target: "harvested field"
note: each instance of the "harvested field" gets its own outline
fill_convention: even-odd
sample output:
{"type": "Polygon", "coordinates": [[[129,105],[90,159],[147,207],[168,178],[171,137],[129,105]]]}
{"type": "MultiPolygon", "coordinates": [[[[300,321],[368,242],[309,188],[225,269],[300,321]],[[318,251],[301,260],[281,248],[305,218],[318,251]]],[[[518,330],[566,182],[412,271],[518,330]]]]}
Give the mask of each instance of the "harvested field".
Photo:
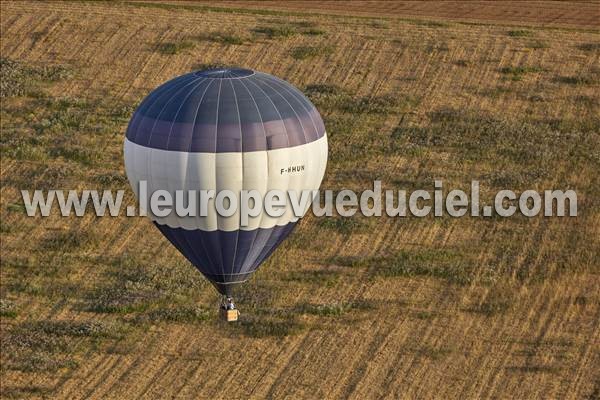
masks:
{"type": "Polygon", "coordinates": [[[597,29],[600,24],[600,8],[598,2],[594,1],[443,1],[399,1],[377,0],[357,0],[343,1],[327,0],[318,2],[297,0],[282,2],[269,0],[265,1],[242,1],[224,1],[218,3],[203,1],[197,3],[216,6],[262,11],[275,10],[293,12],[309,12],[328,14],[371,16],[403,18],[422,18],[443,21],[456,21],[509,24],[529,24],[551,26],[559,26],[597,29]]]}
{"type": "Polygon", "coordinates": [[[338,2],[290,2],[283,6],[246,1],[207,7],[189,3],[1,2],[2,79],[0,201],[1,233],[1,398],[353,398],[596,398],[600,396],[600,40],[597,3],[511,2],[460,6],[356,1],[342,11],[338,2]],[[350,221],[306,218],[239,294],[240,323],[227,325],[217,319],[218,295],[145,218],[26,217],[20,189],[126,189],[125,202],[135,203],[123,170],[122,143],[129,116],[143,97],[160,83],[189,71],[216,65],[237,65],[277,75],[306,92],[323,115],[331,148],[323,189],[359,189],[379,178],[388,189],[433,188],[433,180],[468,191],[471,179],[480,180],[482,201],[499,189],[577,189],[579,215],[575,218],[354,218],[350,221]]]}

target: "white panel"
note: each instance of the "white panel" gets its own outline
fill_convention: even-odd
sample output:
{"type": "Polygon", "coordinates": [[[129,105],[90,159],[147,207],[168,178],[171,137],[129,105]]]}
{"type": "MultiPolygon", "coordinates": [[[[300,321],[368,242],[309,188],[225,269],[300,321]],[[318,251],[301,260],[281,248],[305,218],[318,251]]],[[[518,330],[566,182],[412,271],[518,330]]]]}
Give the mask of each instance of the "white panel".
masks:
{"type": "Polygon", "coordinates": [[[175,203],[175,190],[213,190],[217,193],[226,189],[235,192],[238,202],[238,210],[232,217],[219,217],[214,210],[214,199],[209,202],[208,217],[179,217],[174,211],[167,217],[157,217],[148,210],[149,217],[160,224],[166,224],[172,228],[199,229],[209,231],[219,230],[230,231],[239,230],[253,230],[257,228],[270,228],[276,225],[282,226],[298,219],[294,214],[288,197],[284,215],[280,217],[272,217],[266,214],[263,208],[258,216],[249,218],[249,225],[240,228],[240,190],[257,190],[263,199],[265,194],[270,190],[276,189],[284,191],[296,190],[300,197],[300,190],[318,190],[324,176],[327,160],[327,139],[325,135],[316,141],[306,144],[289,148],[241,153],[190,153],[149,148],[133,143],[126,139],[124,146],[125,167],[128,178],[136,196],[139,196],[138,185],[140,180],[146,180],[148,184],[148,200],[153,192],[160,189],[170,191],[175,203]]]}
{"type": "Polygon", "coordinates": [[[216,156],[216,193],[226,190],[233,191],[237,200],[237,210],[231,217],[224,217],[217,214],[217,229],[224,231],[233,231],[239,229],[240,221],[240,192],[243,186],[242,153],[217,153],[216,156]]]}
{"type": "MultiPolygon", "coordinates": [[[[259,192],[261,199],[264,199],[265,194],[267,193],[268,181],[267,177],[269,173],[268,164],[268,151],[243,152],[243,189],[248,191],[255,190],[259,192]]],[[[242,228],[245,230],[254,230],[260,227],[264,213],[264,209],[263,207],[257,217],[249,217],[247,226],[242,228]]]]}
{"type": "MultiPolygon", "coordinates": [[[[188,159],[187,174],[183,183],[184,190],[216,190],[216,178],[215,161],[216,155],[213,153],[196,153],[200,155],[195,156],[194,153],[189,154],[188,159]]],[[[217,214],[209,212],[205,218],[200,216],[185,218],[178,218],[184,222],[170,226],[181,226],[187,229],[192,229],[215,230],[217,226],[217,214]]],[[[208,210],[214,210],[214,197],[208,202],[208,210]]]]}

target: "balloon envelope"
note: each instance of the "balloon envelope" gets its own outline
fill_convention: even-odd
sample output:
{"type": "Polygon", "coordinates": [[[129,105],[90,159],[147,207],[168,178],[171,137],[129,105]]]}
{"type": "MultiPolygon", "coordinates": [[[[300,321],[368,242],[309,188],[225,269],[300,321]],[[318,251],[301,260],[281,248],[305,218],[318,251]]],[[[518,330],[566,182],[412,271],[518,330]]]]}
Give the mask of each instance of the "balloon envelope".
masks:
{"type": "MultiPolygon", "coordinates": [[[[124,151],[126,173],[134,192],[139,196],[139,181],[146,181],[149,196],[157,190],[167,190],[175,200],[175,191],[232,190],[238,198],[241,190],[256,190],[263,196],[270,190],[317,190],[323,178],[327,161],[327,139],[322,119],[313,104],[297,89],[288,83],[271,75],[246,69],[227,68],[193,72],[176,78],[157,88],[144,99],[133,115],[127,130],[124,151]]],[[[206,216],[180,216],[173,212],[166,216],[154,215],[146,205],[142,205],[163,235],[223,293],[229,295],[233,286],[246,280],[291,232],[298,220],[288,200],[284,214],[275,218],[262,211],[258,215],[250,217],[246,225],[241,224],[240,210],[228,217],[217,215],[211,199],[206,216]]]]}

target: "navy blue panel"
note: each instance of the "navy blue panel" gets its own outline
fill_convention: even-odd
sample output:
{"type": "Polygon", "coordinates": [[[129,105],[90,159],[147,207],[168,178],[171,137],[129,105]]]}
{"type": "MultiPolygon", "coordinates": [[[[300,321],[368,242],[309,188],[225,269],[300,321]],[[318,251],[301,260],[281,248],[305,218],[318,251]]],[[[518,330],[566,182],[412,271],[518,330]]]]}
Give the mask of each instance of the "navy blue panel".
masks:
{"type": "Polygon", "coordinates": [[[195,80],[195,77],[190,75],[183,75],[167,82],[160,86],[148,95],[142,102],[138,108],[138,111],[143,114],[147,114],[148,109],[152,106],[157,99],[167,92],[179,88],[193,80],[195,80]]]}
{"type": "Polygon", "coordinates": [[[174,79],[159,87],[144,99],[134,114],[127,129],[127,137],[130,141],[148,147],[167,150],[194,152],[227,152],[256,151],[292,147],[312,142],[326,134],[321,117],[312,103],[296,88],[284,81],[267,74],[239,68],[224,68],[190,73],[174,79]]]}
{"type": "MultiPolygon", "coordinates": [[[[144,99],[134,114],[129,124],[127,132],[127,138],[135,142],[135,138],[140,130],[140,122],[148,111],[156,102],[159,98],[167,92],[169,92],[174,89],[177,89],[194,79],[194,76],[185,75],[167,82],[159,87],[144,99]]],[[[145,139],[145,137],[141,137],[141,141],[145,139]]]]}
{"type": "Polygon", "coordinates": [[[182,228],[171,228],[166,225],[155,224],[164,236],[202,273],[213,282],[227,284],[246,280],[292,231],[297,222],[293,222],[283,226],[277,226],[267,229],[258,229],[250,231],[239,230],[230,232],[218,231],[187,230],[182,228]]]}
{"type": "Polygon", "coordinates": [[[181,107],[174,120],[175,122],[180,123],[194,124],[199,110],[199,107],[213,80],[207,79],[203,79],[197,83],[196,82],[195,88],[191,89],[185,99],[181,103],[181,107]]]}
{"type": "Polygon", "coordinates": [[[292,86],[287,84],[283,81],[272,76],[265,76],[264,79],[273,87],[278,88],[280,93],[284,93],[287,101],[298,114],[298,118],[302,125],[304,134],[306,135],[309,142],[316,140],[322,136],[319,133],[319,124],[314,119],[311,111],[316,109],[305,96],[300,93],[297,89],[292,86]],[[299,112],[296,110],[304,110],[305,112],[299,112]]]}
{"type": "Polygon", "coordinates": [[[239,113],[236,96],[230,79],[224,79],[221,88],[219,99],[219,105],[217,115],[217,143],[216,152],[241,152],[242,148],[241,144],[242,140],[242,135],[240,123],[239,113]]]}
{"type": "Polygon", "coordinates": [[[248,88],[244,83],[243,80],[237,79],[235,80],[230,80],[235,91],[240,120],[240,124],[262,123],[262,118],[255,100],[248,88]]]}
{"type": "MultiPolygon", "coordinates": [[[[157,95],[151,105],[149,105],[145,111],[140,111],[144,116],[156,119],[163,119],[163,117],[170,115],[168,107],[175,107],[176,110],[180,101],[195,87],[194,83],[202,80],[202,78],[196,77],[192,79],[180,80],[173,80],[174,83],[157,95]]],[[[168,121],[171,119],[164,118],[164,120],[168,121]]]]}

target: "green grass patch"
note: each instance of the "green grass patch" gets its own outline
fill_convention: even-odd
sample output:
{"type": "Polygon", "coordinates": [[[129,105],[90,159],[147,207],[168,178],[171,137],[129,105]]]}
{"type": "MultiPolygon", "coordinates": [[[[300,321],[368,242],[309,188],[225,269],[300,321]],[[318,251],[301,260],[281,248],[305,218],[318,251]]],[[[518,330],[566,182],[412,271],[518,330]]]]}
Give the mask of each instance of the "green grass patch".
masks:
{"type": "Polygon", "coordinates": [[[108,172],[104,173],[101,173],[94,176],[93,180],[103,187],[126,187],[128,183],[127,177],[123,173],[119,172],[108,172]]]}
{"type": "MultiPolygon", "coordinates": [[[[8,115],[2,120],[8,122],[3,127],[3,134],[0,140],[0,156],[12,159],[45,162],[51,159],[60,159],[90,167],[96,165],[107,154],[97,144],[98,136],[104,136],[104,140],[111,140],[115,134],[125,128],[132,107],[124,104],[114,105],[103,101],[72,97],[32,97],[28,95],[20,101],[10,99],[3,103],[3,110],[8,115]]],[[[39,175],[32,178],[45,185],[39,175]]]]}
{"type": "Polygon", "coordinates": [[[7,318],[15,318],[17,315],[17,308],[16,304],[12,301],[7,299],[0,299],[0,317],[7,318]]]}
{"type": "Polygon", "coordinates": [[[355,233],[363,229],[365,225],[363,221],[356,217],[343,217],[340,216],[336,217],[326,217],[320,218],[318,223],[320,227],[326,229],[333,230],[339,233],[344,234],[348,234],[355,233]]]}
{"type": "Polygon", "coordinates": [[[272,25],[260,26],[252,30],[255,34],[271,39],[282,39],[289,38],[296,35],[320,36],[326,34],[326,31],[319,28],[316,22],[310,21],[291,21],[284,24],[279,23],[272,25]]]}
{"type": "Polygon", "coordinates": [[[50,82],[54,82],[67,79],[73,77],[73,72],[69,67],[62,65],[35,65],[18,62],[1,56],[0,61],[0,98],[22,96],[36,89],[41,83],[50,82]]]}
{"type": "Polygon", "coordinates": [[[303,30],[301,33],[305,35],[314,36],[318,36],[325,35],[327,32],[324,30],[317,28],[310,28],[303,30]]]}
{"type": "Polygon", "coordinates": [[[573,101],[579,104],[581,104],[587,107],[591,108],[600,107],[600,96],[582,95],[577,95],[573,97],[573,101]]]}
{"type": "Polygon", "coordinates": [[[139,285],[132,285],[123,287],[102,287],[94,290],[87,296],[86,303],[83,309],[90,312],[103,313],[126,314],[142,312],[148,309],[153,302],[157,301],[161,298],[161,294],[154,292],[139,285]]]}
{"type": "Polygon", "coordinates": [[[225,32],[213,32],[200,36],[200,39],[203,40],[218,43],[225,45],[241,45],[248,41],[248,38],[243,37],[236,34],[225,32]]]}
{"type": "Polygon", "coordinates": [[[50,231],[39,244],[41,250],[66,251],[83,247],[94,242],[95,236],[88,231],[72,230],[66,231],[50,231]]]}
{"type": "Polygon", "coordinates": [[[522,80],[525,75],[530,74],[543,72],[544,70],[543,68],[534,66],[512,66],[508,67],[504,67],[500,69],[501,73],[507,76],[514,81],[518,81],[522,80]]]}
{"type": "Polygon", "coordinates": [[[301,34],[313,36],[318,36],[326,34],[326,32],[318,27],[318,23],[316,21],[302,20],[300,21],[294,21],[288,22],[292,25],[297,28],[301,34]]]}
{"type": "Polygon", "coordinates": [[[30,372],[42,371],[52,372],[67,368],[73,368],[78,364],[74,356],[89,346],[98,344],[107,339],[117,340],[125,336],[128,330],[127,326],[117,322],[57,320],[42,320],[21,323],[13,327],[3,338],[3,366],[9,369],[30,372]],[[77,347],[73,343],[73,338],[81,338],[84,342],[78,342],[77,347]]]}
{"type": "Polygon", "coordinates": [[[217,314],[215,312],[199,306],[193,306],[184,305],[180,306],[174,306],[164,307],[152,310],[141,316],[140,319],[144,321],[157,322],[171,322],[189,324],[198,323],[210,320],[217,314]]]}
{"type": "MultiPolygon", "coordinates": [[[[182,310],[189,308],[207,283],[197,271],[186,262],[176,263],[169,265],[162,265],[152,262],[144,263],[132,256],[125,254],[123,256],[113,259],[106,271],[103,285],[92,289],[84,296],[82,308],[87,311],[102,313],[131,314],[149,312],[162,308],[166,303],[182,310]]],[[[167,310],[161,314],[166,316],[167,310]]],[[[161,318],[157,313],[156,318],[161,318]]]]}
{"type": "Polygon", "coordinates": [[[483,110],[462,110],[442,108],[427,114],[429,121],[416,124],[404,123],[394,129],[384,150],[394,154],[398,152],[406,153],[409,147],[416,146],[433,151],[449,151],[457,158],[474,162],[490,162],[497,166],[497,170],[514,171],[515,182],[536,183],[531,171],[538,171],[543,174],[549,173],[553,170],[556,160],[566,153],[579,155],[568,159],[572,165],[585,166],[585,159],[590,160],[585,149],[594,146],[594,136],[589,135],[600,130],[600,118],[594,117],[571,119],[566,118],[531,120],[492,115],[483,110]]]}
{"type": "Polygon", "coordinates": [[[449,356],[452,352],[451,348],[445,347],[432,346],[425,344],[417,346],[410,349],[413,353],[420,357],[428,358],[435,361],[440,360],[449,356]]]}
{"type": "Polygon", "coordinates": [[[525,44],[525,47],[531,49],[537,50],[538,49],[545,49],[550,47],[551,46],[547,43],[539,40],[533,40],[535,41],[530,41],[525,44]]]}
{"type": "Polygon", "coordinates": [[[339,283],[343,275],[336,271],[328,270],[303,270],[301,271],[289,271],[281,274],[281,280],[285,282],[294,282],[304,284],[308,284],[317,285],[325,287],[333,287],[339,283]]]}
{"type": "Polygon", "coordinates": [[[65,160],[76,162],[87,166],[91,166],[97,163],[100,159],[100,155],[98,152],[83,145],[71,144],[64,140],[56,140],[52,148],[49,149],[48,155],[53,158],[61,158],[65,160]]]}
{"type": "MultiPolygon", "coordinates": [[[[347,131],[352,131],[356,129],[361,130],[366,122],[364,118],[358,118],[362,115],[371,114],[375,116],[384,116],[391,113],[407,111],[415,107],[419,104],[419,99],[409,95],[387,94],[371,96],[357,96],[348,90],[336,85],[324,83],[316,83],[305,86],[305,93],[326,117],[328,130],[336,131],[335,123],[343,123],[347,131]],[[329,113],[335,113],[330,118],[329,113]],[[340,116],[340,113],[347,115],[340,116]]],[[[372,120],[370,126],[373,127],[372,120]]]]}
{"type": "Polygon", "coordinates": [[[370,303],[362,301],[355,301],[353,302],[336,302],[321,304],[312,304],[308,303],[302,304],[297,307],[297,312],[304,314],[314,315],[324,317],[338,317],[356,310],[370,310],[374,307],[370,303]]]}
{"type": "Polygon", "coordinates": [[[429,311],[425,311],[421,310],[422,311],[415,311],[412,315],[416,318],[422,320],[431,320],[437,316],[437,313],[429,311]]]}
{"type": "Polygon", "coordinates": [[[416,106],[419,102],[417,100],[410,97],[389,94],[387,95],[348,98],[340,104],[340,110],[347,113],[354,114],[387,114],[404,109],[416,106]]]}
{"type": "Polygon", "coordinates": [[[300,60],[304,60],[309,58],[313,58],[321,56],[325,56],[329,55],[333,53],[333,48],[330,46],[300,46],[293,49],[290,54],[295,59],[300,60]]]}
{"type": "Polygon", "coordinates": [[[228,328],[232,331],[241,335],[253,338],[263,338],[270,337],[283,338],[301,333],[306,328],[303,324],[297,321],[294,316],[290,315],[283,316],[255,315],[249,315],[241,314],[239,321],[235,324],[229,324],[228,328]]]}
{"type": "Polygon", "coordinates": [[[342,103],[346,102],[350,98],[352,97],[351,93],[337,85],[324,83],[320,83],[316,84],[310,84],[306,86],[304,92],[316,106],[323,110],[323,112],[331,112],[340,107],[342,103]]]}
{"type": "Polygon", "coordinates": [[[126,124],[132,116],[136,108],[136,106],[132,104],[116,104],[109,112],[110,116],[117,119],[123,120],[126,124]]]}
{"type": "Polygon", "coordinates": [[[210,12],[232,14],[260,15],[271,16],[305,16],[306,13],[263,9],[242,8],[230,7],[221,7],[204,5],[184,4],[186,3],[174,4],[155,2],[143,2],[129,1],[124,4],[137,7],[154,8],[172,11],[187,11],[203,13],[210,12]]]}
{"type": "Polygon", "coordinates": [[[44,161],[47,157],[47,151],[43,148],[41,139],[30,134],[27,134],[23,136],[18,136],[19,131],[5,130],[0,140],[2,144],[0,147],[0,155],[9,159],[37,161],[44,161]]]}
{"type": "Polygon", "coordinates": [[[101,337],[120,338],[125,332],[125,326],[121,324],[98,321],[75,321],[65,320],[61,321],[46,320],[24,325],[23,327],[29,330],[39,333],[56,336],[83,337],[101,337]]]}
{"type": "Polygon", "coordinates": [[[516,30],[511,30],[507,32],[507,35],[511,37],[529,37],[533,36],[533,32],[528,30],[520,29],[516,30]]]}
{"type": "Polygon", "coordinates": [[[344,267],[355,268],[365,267],[369,265],[369,260],[367,257],[351,256],[335,256],[327,259],[326,262],[327,265],[335,265],[344,267]]]}
{"type": "Polygon", "coordinates": [[[506,312],[510,307],[510,302],[502,300],[492,299],[486,299],[485,301],[472,307],[466,310],[473,313],[482,314],[489,317],[497,314],[506,312]]]}
{"type": "Polygon", "coordinates": [[[76,170],[75,168],[68,164],[50,164],[52,165],[42,166],[41,171],[37,175],[42,185],[36,183],[36,189],[43,189],[47,190],[65,187],[65,185],[69,180],[75,176],[76,170]]]}
{"type": "Polygon", "coordinates": [[[172,42],[160,43],[156,48],[159,53],[166,55],[174,55],[179,54],[187,50],[191,49],[195,47],[194,43],[190,41],[182,41],[180,42],[172,42]]]}
{"type": "Polygon", "coordinates": [[[573,75],[571,76],[559,76],[554,79],[557,83],[569,85],[593,85],[598,83],[598,79],[588,75],[573,75]]]}
{"type": "MultiPolygon", "coordinates": [[[[309,28],[313,28],[318,26],[318,24],[316,21],[304,20],[301,20],[297,21],[290,21],[289,23],[299,28],[305,28],[303,29],[309,28]]],[[[276,22],[279,20],[275,20],[275,19],[270,22],[276,22]]]]}
{"type": "Polygon", "coordinates": [[[19,386],[15,386],[3,385],[2,390],[2,395],[10,399],[22,399],[35,397],[44,398],[50,398],[53,391],[53,389],[51,386],[47,386],[35,385],[28,384],[28,385],[19,386]]]}
{"type": "Polygon", "coordinates": [[[347,94],[347,91],[339,86],[332,84],[321,83],[317,84],[310,84],[306,86],[304,92],[308,95],[312,97],[324,96],[345,95],[347,94]]]}
{"type": "Polygon", "coordinates": [[[282,39],[291,37],[299,33],[295,27],[287,25],[275,25],[273,26],[263,26],[255,28],[253,32],[264,36],[270,39],[277,39],[282,38],[282,39]]]}
{"type": "Polygon", "coordinates": [[[408,20],[406,21],[415,25],[428,27],[435,28],[446,28],[451,26],[449,23],[440,21],[428,20],[408,20]]]}
{"type": "Polygon", "coordinates": [[[523,67],[519,66],[517,67],[505,67],[500,70],[501,73],[506,74],[518,74],[535,73],[543,71],[544,70],[538,67],[523,67]]]}
{"type": "Polygon", "coordinates": [[[378,29],[389,29],[389,24],[387,21],[379,20],[373,20],[368,23],[368,26],[378,29]]]}
{"type": "Polygon", "coordinates": [[[6,207],[7,211],[17,213],[21,213],[25,214],[26,213],[26,209],[23,203],[8,203],[6,207]]]}
{"type": "Polygon", "coordinates": [[[377,257],[370,259],[371,269],[376,276],[388,277],[416,277],[423,276],[446,280],[450,283],[459,284],[468,284],[473,280],[474,265],[459,252],[444,250],[422,250],[420,251],[402,251],[392,256],[380,258],[377,257]]]}
{"type": "Polygon", "coordinates": [[[558,366],[546,365],[537,365],[533,365],[517,366],[507,366],[506,369],[515,373],[521,374],[550,374],[559,376],[561,374],[562,368],[558,366]]]}
{"type": "Polygon", "coordinates": [[[471,305],[465,308],[466,312],[483,315],[483,316],[490,317],[499,314],[503,314],[511,309],[513,302],[510,289],[505,287],[500,287],[496,285],[490,288],[488,292],[481,300],[471,303],[471,305]]]}
{"type": "Polygon", "coordinates": [[[600,51],[600,42],[589,42],[591,43],[586,43],[578,45],[577,48],[584,51],[600,51]]]}
{"type": "Polygon", "coordinates": [[[251,280],[236,288],[234,294],[234,298],[239,304],[243,304],[245,309],[250,308],[254,310],[260,310],[271,307],[273,305],[278,301],[280,294],[280,287],[273,282],[255,280],[251,280]]]}

